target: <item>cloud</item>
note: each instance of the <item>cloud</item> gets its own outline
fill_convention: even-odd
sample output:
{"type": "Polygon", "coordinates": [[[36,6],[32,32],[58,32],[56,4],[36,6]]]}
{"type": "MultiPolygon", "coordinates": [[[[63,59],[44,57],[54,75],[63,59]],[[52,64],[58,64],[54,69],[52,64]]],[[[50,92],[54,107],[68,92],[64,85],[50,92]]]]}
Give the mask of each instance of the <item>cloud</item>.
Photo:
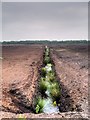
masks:
{"type": "Polygon", "coordinates": [[[35,3],[25,2],[27,3],[19,2],[21,3],[14,2],[16,3],[10,2],[12,3],[3,3],[2,7],[3,13],[2,17],[3,23],[3,39],[15,40],[20,39],[87,39],[88,27],[88,3],[80,2],[72,3],[74,2],[58,3],[48,3],[50,2],[42,3],[35,3]]]}

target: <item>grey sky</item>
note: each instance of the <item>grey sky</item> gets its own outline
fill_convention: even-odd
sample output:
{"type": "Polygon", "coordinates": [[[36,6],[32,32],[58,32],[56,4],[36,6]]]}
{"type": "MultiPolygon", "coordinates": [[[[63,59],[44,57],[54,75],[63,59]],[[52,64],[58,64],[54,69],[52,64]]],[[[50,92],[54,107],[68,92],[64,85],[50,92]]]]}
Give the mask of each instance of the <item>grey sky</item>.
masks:
{"type": "Polygon", "coordinates": [[[38,2],[38,3],[23,2],[17,3],[19,2],[10,3],[12,2],[6,3],[4,2],[2,5],[2,27],[2,36],[3,40],[10,40],[29,39],[88,39],[88,3],[84,2],[77,2],[73,3],[67,2],[61,3],[63,2],[53,3],[49,2],[43,3],[38,2]]]}
{"type": "Polygon", "coordinates": [[[89,0],[0,0],[3,2],[89,2],[89,0]]]}

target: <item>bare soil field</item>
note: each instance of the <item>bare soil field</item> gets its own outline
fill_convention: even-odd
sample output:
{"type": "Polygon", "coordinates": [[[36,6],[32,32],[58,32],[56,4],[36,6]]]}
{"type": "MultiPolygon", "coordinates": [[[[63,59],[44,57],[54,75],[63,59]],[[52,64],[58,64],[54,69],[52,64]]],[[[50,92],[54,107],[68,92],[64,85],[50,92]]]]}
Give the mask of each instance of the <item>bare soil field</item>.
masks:
{"type": "Polygon", "coordinates": [[[39,77],[38,71],[42,63],[43,57],[43,48],[40,46],[3,46],[2,50],[3,56],[2,54],[3,59],[2,64],[2,74],[3,78],[2,89],[2,110],[7,112],[18,113],[29,112],[31,111],[31,107],[30,107],[32,102],[35,91],[35,88],[37,83],[38,75],[39,77]]]}
{"type": "MultiPolygon", "coordinates": [[[[88,112],[88,71],[89,67],[88,60],[88,47],[83,45],[83,46],[78,45],[76,45],[71,46],[66,46],[56,47],[52,47],[52,51],[51,53],[53,61],[55,65],[55,68],[57,75],[59,78],[61,86],[64,86],[65,88],[66,89],[62,91],[62,95],[66,95],[63,97],[62,98],[64,102],[62,105],[63,106],[70,97],[71,101],[71,102],[73,106],[72,109],[73,111],[77,110],[75,111],[81,112],[82,116],[87,116],[88,112]],[[68,97],[65,92],[66,90],[68,94],[68,97]]],[[[68,103],[67,107],[70,106],[70,103],[68,103]]]]}
{"type": "Polygon", "coordinates": [[[2,110],[1,112],[2,118],[18,118],[19,114],[22,114],[22,116],[26,116],[28,118],[73,118],[84,118],[88,118],[88,66],[88,51],[87,46],[83,45],[84,46],[76,45],[71,46],[71,45],[66,46],[62,45],[54,46],[49,46],[50,48],[50,52],[51,58],[53,62],[55,71],[56,71],[57,78],[60,83],[61,87],[61,98],[60,110],[61,112],[57,114],[43,114],[45,113],[38,114],[34,114],[32,107],[33,100],[36,95],[37,88],[39,75],[40,75],[39,70],[43,63],[43,56],[44,46],[38,45],[20,45],[22,46],[16,45],[17,46],[12,45],[10,46],[3,46],[2,49],[2,59],[3,57],[2,64],[2,74],[3,78],[2,89],[2,110]]]}

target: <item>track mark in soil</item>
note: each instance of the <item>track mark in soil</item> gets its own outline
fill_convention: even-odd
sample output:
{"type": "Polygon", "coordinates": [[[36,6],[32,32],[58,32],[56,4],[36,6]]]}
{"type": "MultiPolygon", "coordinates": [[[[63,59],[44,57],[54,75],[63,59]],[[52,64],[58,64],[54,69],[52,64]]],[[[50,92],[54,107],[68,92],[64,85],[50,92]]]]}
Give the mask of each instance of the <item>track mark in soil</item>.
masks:
{"type": "MultiPolygon", "coordinates": [[[[8,92],[12,100],[12,101],[17,108],[19,109],[19,113],[24,113],[29,112],[33,109],[30,107],[30,103],[29,99],[26,99],[28,98],[24,95],[22,93],[19,89],[15,88],[15,86],[13,86],[9,89],[11,90],[8,92]]],[[[18,112],[17,111],[17,113],[18,113],[18,112]]]]}

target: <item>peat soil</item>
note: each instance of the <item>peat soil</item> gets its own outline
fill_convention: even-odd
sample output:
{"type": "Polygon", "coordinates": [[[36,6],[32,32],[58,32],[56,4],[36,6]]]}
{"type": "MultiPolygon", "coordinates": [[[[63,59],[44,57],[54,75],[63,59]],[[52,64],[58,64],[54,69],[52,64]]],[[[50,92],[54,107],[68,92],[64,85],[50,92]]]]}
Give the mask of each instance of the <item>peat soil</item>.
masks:
{"type": "Polygon", "coordinates": [[[20,45],[15,46],[13,45],[11,46],[3,46],[2,49],[2,59],[3,57],[2,64],[2,80],[3,78],[2,87],[2,111],[7,112],[16,113],[24,113],[31,112],[32,110],[32,105],[33,97],[34,97],[37,84],[37,80],[39,76],[39,69],[42,64],[43,58],[43,47],[41,46],[34,46],[30,45],[30,46],[25,45],[19,46],[20,45]]]}
{"type": "Polygon", "coordinates": [[[56,114],[43,114],[45,113],[38,114],[34,114],[33,111],[32,106],[33,100],[37,93],[38,85],[39,71],[42,65],[43,59],[43,55],[44,47],[39,45],[27,45],[15,46],[11,45],[13,46],[3,46],[3,56],[2,69],[3,81],[2,86],[3,90],[2,95],[3,95],[2,100],[2,110],[0,114],[2,115],[2,118],[18,118],[20,114],[21,113],[23,117],[32,118],[73,118],[84,118],[88,118],[88,53],[87,46],[77,46],[79,45],[73,46],[50,46],[51,56],[53,62],[55,66],[54,68],[56,73],[57,78],[60,83],[61,88],[62,92],[60,98],[61,96],[61,102],[60,113],[56,114]]]}
{"type": "Polygon", "coordinates": [[[65,89],[63,90],[62,95],[62,100],[65,101],[67,107],[68,107],[67,102],[70,97],[71,101],[71,102],[73,106],[71,106],[72,111],[75,111],[80,112],[81,116],[86,117],[88,117],[88,71],[89,67],[88,60],[88,51],[87,46],[77,45],[72,45],[74,46],[69,46],[53,47],[51,49],[51,54],[53,61],[55,65],[55,69],[58,77],[59,77],[60,83],[63,89],[63,85],[65,89]],[[63,92],[67,91],[68,94],[64,94],[63,93],[63,92]],[[64,95],[64,98],[63,96],[64,95]]]}

